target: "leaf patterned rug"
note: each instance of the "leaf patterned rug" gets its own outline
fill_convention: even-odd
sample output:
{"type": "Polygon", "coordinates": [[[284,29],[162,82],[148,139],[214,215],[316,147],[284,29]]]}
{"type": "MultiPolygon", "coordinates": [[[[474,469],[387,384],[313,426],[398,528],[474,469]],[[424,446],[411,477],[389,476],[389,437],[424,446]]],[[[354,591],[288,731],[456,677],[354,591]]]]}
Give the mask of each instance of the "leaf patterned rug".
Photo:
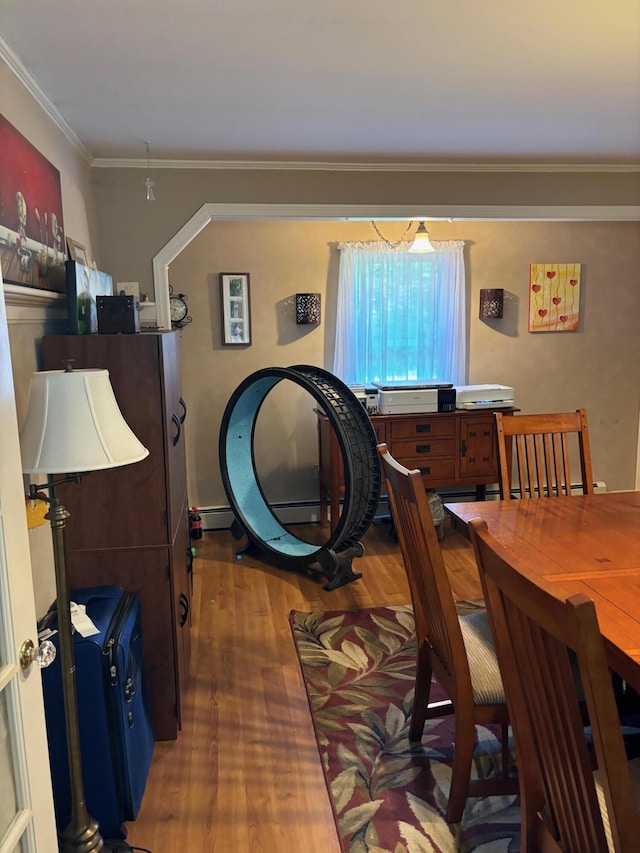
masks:
{"type": "MultiPolygon", "coordinates": [[[[450,827],[445,820],[453,745],[453,717],[426,721],[421,744],[411,744],[408,739],[416,656],[413,612],[409,605],[351,611],[306,613],[291,611],[290,621],[306,687],[322,763],[343,853],[449,853],[453,851],[475,851],[479,853],[511,853],[519,850],[519,811],[515,797],[469,798],[460,825],[450,827]]],[[[496,729],[477,727],[477,742],[473,774],[484,777],[499,771],[500,745],[496,729]]],[[[433,683],[431,702],[446,698],[438,683],[433,683]]],[[[470,601],[459,608],[465,612],[478,606],[470,601]]]]}

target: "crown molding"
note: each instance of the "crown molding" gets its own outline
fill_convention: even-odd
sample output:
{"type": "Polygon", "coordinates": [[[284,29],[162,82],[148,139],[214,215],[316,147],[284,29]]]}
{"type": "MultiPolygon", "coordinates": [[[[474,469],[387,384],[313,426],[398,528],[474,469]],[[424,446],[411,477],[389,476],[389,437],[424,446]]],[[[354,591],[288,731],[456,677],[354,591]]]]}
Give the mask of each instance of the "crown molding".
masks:
{"type": "Polygon", "coordinates": [[[94,158],[91,153],[54,105],[45,91],[27,69],[5,40],[0,35],[0,57],[35,100],[44,112],[59,129],[87,163],[91,164],[94,158]]]}
{"type": "Polygon", "coordinates": [[[524,163],[464,163],[360,162],[241,160],[188,160],[172,159],[102,158],[95,158],[91,164],[94,168],[111,169],[117,168],[187,170],[306,171],[396,172],[495,173],[640,173],[640,164],[610,164],[524,163]]]}

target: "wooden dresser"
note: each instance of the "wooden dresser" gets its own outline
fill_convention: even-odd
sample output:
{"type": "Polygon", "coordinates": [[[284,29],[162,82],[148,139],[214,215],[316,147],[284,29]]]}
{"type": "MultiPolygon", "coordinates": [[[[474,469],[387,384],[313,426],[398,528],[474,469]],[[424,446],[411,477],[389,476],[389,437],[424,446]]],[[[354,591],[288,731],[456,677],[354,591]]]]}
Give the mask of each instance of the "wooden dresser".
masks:
{"type": "Polygon", "coordinates": [[[180,725],[180,696],[188,681],[190,645],[191,559],[186,488],[186,466],[183,434],[186,406],[180,395],[179,332],[168,332],[110,335],[44,336],[43,341],[44,369],[63,369],[63,359],[74,359],[73,368],[107,368],[117,400],[125,420],[150,453],[144,461],[131,465],[85,475],[80,486],[69,484],[56,488],[56,494],[72,514],[66,528],[68,585],[71,589],[114,584],[141,597],[146,669],[155,737],[159,740],[175,739],[180,725]]]}
{"type": "MultiPolygon", "coordinates": [[[[477,500],[484,499],[487,484],[498,482],[497,449],[493,411],[485,409],[478,411],[457,410],[453,412],[426,414],[371,415],[370,419],[379,443],[386,443],[393,457],[409,469],[420,468],[426,488],[465,486],[475,486],[477,500]]],[[[315,410],[318,418],[321,525],[327,525],[329,506],[331,513],[331,526],[334,530],[340,513],[340,497],[344,489],[342,457],[337,439],[328,419],[322,411],[315,410]]],[[[504,414],[511,414],[519,409],[500,409],[504,414]]]]}

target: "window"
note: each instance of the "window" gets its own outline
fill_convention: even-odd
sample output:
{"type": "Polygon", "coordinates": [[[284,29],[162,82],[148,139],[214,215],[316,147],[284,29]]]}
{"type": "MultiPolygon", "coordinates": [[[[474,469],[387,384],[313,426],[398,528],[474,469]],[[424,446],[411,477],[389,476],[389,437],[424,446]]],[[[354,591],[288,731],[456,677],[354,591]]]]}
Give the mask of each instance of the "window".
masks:
{"type": "Polygon", "coordinates": [[[434,243],[437,252],[426,254],[411,254],[403,247],[391,249],[381,242],[340,244],[340,257],[335,350],[333,372],[348,384],[366,384],[404,380],[450,382],[456,385],[465,383],[466,355],[464,247],[462,240],[434,243]]]}

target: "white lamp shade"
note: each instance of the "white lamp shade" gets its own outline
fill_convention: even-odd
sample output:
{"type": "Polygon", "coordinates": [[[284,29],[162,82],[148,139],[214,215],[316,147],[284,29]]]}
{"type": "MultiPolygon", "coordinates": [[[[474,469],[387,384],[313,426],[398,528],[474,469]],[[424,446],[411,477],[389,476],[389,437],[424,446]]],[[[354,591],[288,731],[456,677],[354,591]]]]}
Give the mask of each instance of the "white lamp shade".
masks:
{"type": "Polygon", "coordinates": [[[107,370],[73,370],[69,371],[45,371],[32,374],[28,412],[20,435],[23,471],[27,473],[68,474],[104,469],[139,462],[150,453],[138,440],[125,421],[116,401],[107,370]]]}
{"type": "Polygon", "coordinates": [[[435,252],[436,250],[430,241],[428,232],[425,226],[424,222],[420,222],[414,236],[414,240],[408,250],[410,253],[428,253],[435,252]]]}

